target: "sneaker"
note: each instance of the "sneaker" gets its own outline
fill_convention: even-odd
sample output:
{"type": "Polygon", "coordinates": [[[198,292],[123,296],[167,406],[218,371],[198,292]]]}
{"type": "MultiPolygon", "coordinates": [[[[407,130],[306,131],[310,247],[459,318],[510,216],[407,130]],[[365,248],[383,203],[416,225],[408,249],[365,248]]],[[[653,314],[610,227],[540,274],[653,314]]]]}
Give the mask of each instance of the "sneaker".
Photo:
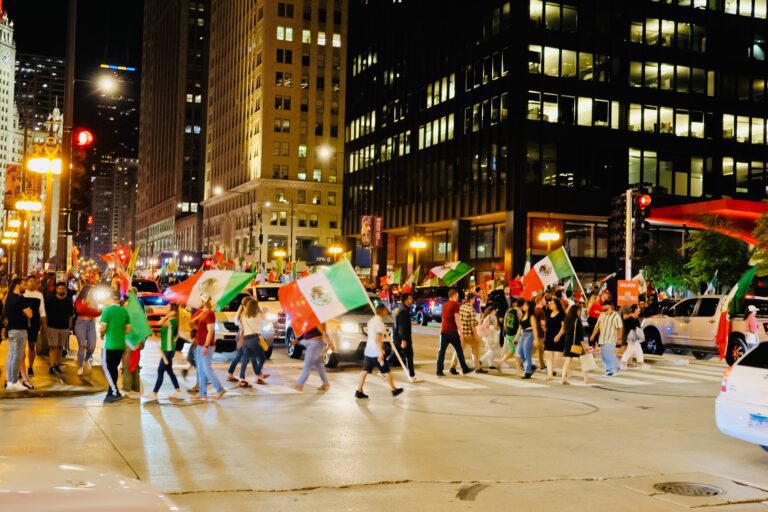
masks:
{"type": "Polygon", "coordinates": [[[29,368],[27,373],[29,377],[33,377],[34,376],[34,372],[33,368],[29,368]]]}
{"type": "Polygon", "coordinates": [[[182,378],[183,377],[186,381],[189,371],[187,368],[183,368],[181,371],[182,378]]]}
{"type": "Polygon", "coordinates": [[[59,376],[63,376],[63,373],[59,365],[57,365],[53,367],[55,374],[59,376]]]}
{"type": "Polygon", "coordinates": [[[404,390],[403,388],[397,388],[393,390],[392,391],[392,396],[395,397],[401,394],[404,390]]]}
{"type": "Polygon", "coordinates": [[[183,399],[183,393],[181,389],[176,389],[167,397],[170,399],[183,399]]]}
{"type": "Polygon", "coordinates": [[[54,375],[54,369],[55,368],[51,367],[49,369],[49,375],[54,375]]]}
{"type": "Polygon", "coordinates": [[[530,379],[532,378],[532,374],[530,373],[525,373],[523,377],[521,378],[524,379],[530,379]]]}
{"type": "Polygon", "coordinates": [[[368,395],[367,395],[362,392],[358,390],[356,390],[355,393],[355,398],[358,399],[367,399],[369,398],[368,395]]]}
{"type": "Polygon", "coordinates": [[[318,391],[324,392],[329,390],[330,389],[330,385],[328,384],[324,384],[317,388],[318,391]]]}
{"type": "Polygon", "coordinates": [[[92,368],[90,362],[86,361],[84,363],[85,372],[86,371],[90,372],[92,368]]]}
{"type": "Polygon", "coordinates": [[[188,392],[191,393],[199,393],[199,386],[198,384],[194,384],[196,385],[189,389],[188,388],[188,392]]]}
{"type": "Polygon", "coordinates": [[[292,390],[293,389],[299,392],[303,392],[304,388],[302,385],[297,384],[293,386],[292,385],[292,390]]]}
{"type": "Polygon", "coordinates": [[[482,368],[480,368],[475,370],[475,373],[481,374],[485,374],[489,372],[488,371],[482,368]]]}
{"type": "Polygon", "coordinates": [[[417,377],[412,377],[411,383],[422,383],[423,381],[424,380],[417,377]]]}
{"type": "Polygon", "coordinates": [[[459,373],[457,369],[455,368],[451,368],[449,371],[450,374],[455,375],[459,375],[459,373]]]}
{"type": "Polygon", "coordinates": [[[84,374],[84,370],[83,367],[79,367],[81,368],[78,368],[77,373],[78,376],[82,376],[84,374]]]}
{"type": "Polygon", "coordinates": [[[104,398],[104,403],[108,404],[113,403],[119,401],[123,399],[123,395],[119,394],[109,394],[104,398]]]}
{"type": "Polygon", "coordinates": [[[468,369],[464,371],[462,371],[462,375],[468,375],[473,373],[476,371],[473,369],[468,369]]]}
{"type": "Polygon", "coordinates": [[[11,391],[26,391],[28,388],[19,380],[14,383],[10,384],[6,384],[6,390],[11,391]]]}
{"type": "Polygon", "coordinates": [[[440,373],[436,373],[436,376],[439,378],[441,378],[445,377],[445,374],[441,372],[440,373]]]}

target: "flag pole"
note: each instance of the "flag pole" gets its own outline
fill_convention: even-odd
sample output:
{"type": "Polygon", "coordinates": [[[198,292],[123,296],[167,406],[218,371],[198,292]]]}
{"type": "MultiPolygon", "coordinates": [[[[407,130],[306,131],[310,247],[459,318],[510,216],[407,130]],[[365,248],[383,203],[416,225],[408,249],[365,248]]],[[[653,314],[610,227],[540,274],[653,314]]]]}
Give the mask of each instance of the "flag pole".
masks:
{"type": "Polygon", "coordinates": [[[581,291],[582,295],[585,299],[586,301],[586,294],[581,284],[577,274],[568,254],[565,250],[561,245],[561,249],[562,249],[571,268],[573,272],[573,277],[575,278],[578,285],[581,291]]]}
{"type": "MultiPolygon", "coordinates": [[[[408,372],[404,363],[394,342],[389,333],[385,331],[385,337],[390,344],[398,360],[401,367],[409,382],[413,384],[413,379],[408,372]]],[[[358,277],[357,282],[366,298],[372,311],[375,314],[376,309],[367,291],[363,286],[359,278],[358,277]]],[[[345,258],[345,263],[353,273],[357,277],[357,276],[349,260],[345,258]]]]}

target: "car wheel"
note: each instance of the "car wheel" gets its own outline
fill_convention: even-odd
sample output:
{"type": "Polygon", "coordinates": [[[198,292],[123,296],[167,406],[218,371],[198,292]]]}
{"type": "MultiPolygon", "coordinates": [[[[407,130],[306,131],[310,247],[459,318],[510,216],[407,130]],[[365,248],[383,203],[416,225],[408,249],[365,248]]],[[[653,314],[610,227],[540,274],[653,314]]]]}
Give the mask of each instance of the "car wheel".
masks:
{"type": "Polygon", "coordinates": [[[733,336],[729,339],[725,357],[726,363],[730,366],[732,366],[747,352],[748,348],[745,341],[739,336],[733,336]]]}
{"type": "Polygon", "coordinates": [[[711,359],[714,355],[714,354],[706,352],[694,351],[692,351],[692,355],[698,360],[707,360],[711,359]]]}
{"type": "Polygon", "coordinates": [[[286,341],[287,353],[290,358],[295,359],[300,359],[303,351],[303,347],[298,343],[294,344],[295,336],[292,330],[287,332],[286,333],[286,341]]]}
{"type": "Polygon", "coordinates": [[[417,325],[426,325],[423,311],[419,311],[416,315],[416,321],[417,325]]]}
{"type": "Polygon", "coordinates": [[[644,353],[656,355],[663,355],[665,349],[661,341],[660,335],[656,329],[650,328],[644,331],[645,337],[645,341],[641,345],[644,353]]]}
{"type": "Polygon", "coordinates": [[[267,359],[271,359],[271,356],[273,351],[273,347],[271,346],[269,346],[268,350],[265,351],[265,358],[267,359]]]}
{"type": "Polygon", "coordinates": [[[338,367],[339,361],[338,357],[335,353],[326,351],[323,356],[323,363],[325,367],[330,369],[338,367]]]}

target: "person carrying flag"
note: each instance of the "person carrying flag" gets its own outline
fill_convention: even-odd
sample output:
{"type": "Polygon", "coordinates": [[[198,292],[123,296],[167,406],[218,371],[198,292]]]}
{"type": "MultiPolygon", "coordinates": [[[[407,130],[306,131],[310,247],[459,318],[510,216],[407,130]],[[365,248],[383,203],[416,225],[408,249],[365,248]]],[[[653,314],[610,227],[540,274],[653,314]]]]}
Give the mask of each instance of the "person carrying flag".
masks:
{"type": "Polygon", "coordinates": [[[102,352],[102,365],[109,387],[103,403],[111,403],[121,400],[123,397],[118,390],[117,385],[118,370],[126,345],[126,335],[131,328],[127,311],[120,304],[120,292],[116,290],[111,290],[109,305],[103,310],[100,321],[101,322],[100,333],[104,341],[104,348],[102,352]]]}
{"type": "Polygon", "coordinates": [[[367,329],[368,337],[364,352],[364,358],[363,369],[361,373],[359,385],[355,393],[355,399],[366,399],[369,397],[364,392],[364,386],[367,376],[373,372],[374,368],[378,368],[382,375],[386,376],[387,381],[391,389],[392,395],[394,398],[403,392],[403,388],[396,387],[389,367],[384,358],[384,353],[383,338],[386,328],[383,319],[388,313],[387,306],[380,302],[375,309],[375,315],[367,322],[367,329]]]}

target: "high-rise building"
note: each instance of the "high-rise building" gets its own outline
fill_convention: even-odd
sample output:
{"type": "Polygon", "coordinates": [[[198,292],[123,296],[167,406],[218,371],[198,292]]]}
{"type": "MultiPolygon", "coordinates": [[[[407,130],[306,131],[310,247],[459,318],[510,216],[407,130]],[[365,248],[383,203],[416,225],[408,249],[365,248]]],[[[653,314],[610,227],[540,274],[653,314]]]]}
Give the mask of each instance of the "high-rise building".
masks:
{"type": "MultiPolygon", "coordinates": [[[[8,191],[8,185],[15,187],[19,184],[6,184],[6,171],[9,166],[20,164],[20,158],[17,150],[20,146],[18,138],[18,119],[14,99],[14,89],[15,79],[14,72],[16,51],[14,37],[14,24],[0,6],[0,131],[3,135],[0,139],[0,190],[8,191]]],[[[5,205],[0,205],[0,219],[5,217],[5,205]]]]}
{"type": "Polygon", "coordinates": [[[229,257],[264,263],[272,261],[274,248],[285,249],[289,258],[309,262],[318,249],[334,242],[340,235],[341,168],[343,164],[344,87],[346,70],[347,0],[288,0],[284,1],[222,0],[212,4],[204,215],[204,247],[211,252],[219,250],[229,257]]]}
{"type": "Polygon", "coordinates": [[[86,255],[92,258],[101,264],[102,262],[100,255],[109,253],[114,250],[113,237],[113,221],[115,178],[112,168],[104,165],[91,175],[91,213],[92,217],[90,237],[90,250],[86,255]]]}
{"type": "Polygon", "coordinates": [[[404,267],[419,257],[422,267],[457,260],[472,262],[482,283],[493,274],[522,272],[527,248],[538,256],[547,252],[546,232],[557,231],[577,270],[588,274],[616,270],[608,256],[607,228],[611,198],[630,187],[643,185],[653,193],[655,204],[693,201],[724,196],[759,199],[766,197],[768,151],[766,144],[766,0],[739,2],[735,0],[660,0],[524,1],[478,0],[469,8],[448,9],[439,1],[355,0],[350,11],[350,77],[348,94],[344,233],[352,237],[359,232],[361,215],[382,215],[385,232],[381,261],[404,267]],[[419,253],[409,248],[410,236],[423,236],[428,247],[419,253]]]}
{"type": "Polygon", "coordinates": [[[119,157],[137,158],[138,154],[139,136],[139,105],[136,96],[138,91],[134,82],[137,71],[134,67],[110,64],[101,64],[96,86],[98,93],[95,124],[92,129],[97,135],[94,145],[93,154],[100,160],[112,163],[119,157]]]}
{"type": "Polygon", "coordinates": [[[44,131],[48,129],[46,124],[48,117],[55,108],[61,108],[63,104],[65,83],[65,62],[64,58],[21,53],[17,53],[15,63],[15,96],[20,118],[20,125],[34,131],[44,131]]]}
{"type": "Polygon", "coordinates": [[[144,262],[164,251],[175,250],[201,251],[202,193],[204,180],[210,0],[195,1],[183,0],[147,0],[145,6],[141,105],[140,160],[138,181],[139,199],[137,211],[137,241],[140,245],[144,262]]]}
{"type": "Polygon", "coordinates": [[[137,201],[137,185],[136,180],[139,163],[137,158],[117,157],[111,164],[107,161],[103,161],[91,178],[92,192],[92,226],[90,240],[90,252],[85,254],[100,261],[99,255],[111,252],[118,244],[131,249],[135,244],[135,225],[137,201]]]}

